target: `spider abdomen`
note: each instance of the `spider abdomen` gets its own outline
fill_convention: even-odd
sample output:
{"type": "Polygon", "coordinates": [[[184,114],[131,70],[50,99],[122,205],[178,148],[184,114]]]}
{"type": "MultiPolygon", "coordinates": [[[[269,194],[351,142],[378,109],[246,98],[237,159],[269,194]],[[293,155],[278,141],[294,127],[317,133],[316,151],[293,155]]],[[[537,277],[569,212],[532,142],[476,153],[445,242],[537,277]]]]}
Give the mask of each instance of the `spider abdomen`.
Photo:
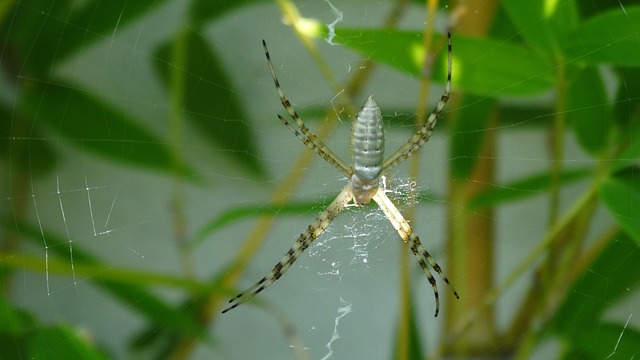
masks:
{"type": "Polygon", "coordinates": [[[362,108],[356,116],[353,126],[351,141],[351,147],[353,162],[353,175],[351,181],[351,186],[357,204],[367,204],[377,189],[379,178],[383,170],[384,150],[384,133],[381,113],[380,109],[373,96],[369,96],[362,108]]]}
{"type": "Polygon", "coordinates": [[[381,113],[380,109],[373,96],[369,96],[361,110],[358,113],[354,122],[351,141],[351,148],[352,152],[354,173],[364,180],[373,180],[379,178],[382,172],[382,168],[384,153],[384,133],[381,113]]]}

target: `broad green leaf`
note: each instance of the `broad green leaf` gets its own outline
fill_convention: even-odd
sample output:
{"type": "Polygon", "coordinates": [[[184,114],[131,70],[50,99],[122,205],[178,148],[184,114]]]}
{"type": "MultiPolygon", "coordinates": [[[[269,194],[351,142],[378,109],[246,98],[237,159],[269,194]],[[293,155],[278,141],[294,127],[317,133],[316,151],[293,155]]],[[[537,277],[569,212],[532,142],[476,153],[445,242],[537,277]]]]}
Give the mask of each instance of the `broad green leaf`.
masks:
{"type": "Polygon", "coordinates": [[[611,108],[609,104],[602,80],[598,71],[592,68],[585,68],[577,74],[568,87],[567,96],[567,118],[570,122],[578,140],[582,147],[588,152],[593,155],[602,154],[606,149],[609,138],[611,134],[610,130],[614,124],[611,108]]]}
{"type": "Polygon", "coordinates": [[[124,28],[131,22],[141,17],[166,2],[166,0],[140,1],[121,0],[91,0],[85,2],[70,14],[69,18],[65,19],[66,24],[62,36],[58,41],[56,60],[57,62],[96,41],[111,39],[119,30],[124,28]]]}
{"type": "Polygon", "coordinates": [[[179,98],[180,105],[184,107],[181,112],[187,120],[195,126],[212,142],[217,146],[221,154],[227,156],[241,168],[248,170],[257,177],[262,177],[266,172],[258,160],[255,136],[247,121],[248,117],[244,112],[234,87],[227,74],[227,70],[222,65],[206,40],[199,34],[191,30],[186,30],[176,36],[173,42],[164,43],[156,51],[152,58],[154,67],[171,96],[179,98]],[[176,60],[182,64],[174,63],[176,60]]]}
{"type": "Polygon", "coordinates": [[[639,4],[638,0],[630,0],[622,2],[619,0],[600,0],[596,2],[582,1],[578,1],[579,12],[584,18],[588,18],[598,14],[603,13],[612,9],[621,9],[621,5],[624,6],[630,6],[634,4],[632,3],[639,4]]]}
{"type": "Polygon", "coordinates": [[[29,174],[33,176],[41,175],[53,170],[55,167],[55,154],[54,150],[44,138],[37,127],[25,117],[19,115],[2,104],[0,106],[0,124],[0,155],[9,167],[12,176],[29,174]]]}
{"type": "Polygon", "coordinates": [[[614,113],[620,132],[621,138],[625,139],[628,135],[632,140],[639,138],[633,136],[640,132],[629,134],[629,127],[636,127],[631,131],[636,131],[640,122],[640,81],[636,81],[640,78],[640,68],[617,68],[618,78],[618,86],[614,104],[614,113]]]}
{"type": "Polygon", "coordinates": [[[48,126],[56,139],[79,147],[83,150],[91,151],[119,164],[126,164],[171,173],[177,172],[183,175],[192,175],[193,171],[186,168],[176,169],[167,143],[156,137],[123,112],[89,93],[72,85],[60,82],[43,84],[34,82],[29,84],[20,104],[21,111],[31,117],[33,121],[48,126]]]}
{"type": "Polygon", "coordinates": [[[265,0],[237,0],[233,1],[223,0],[194,0],[189,10],[190,24],[193,24],[196,28],[202,25],[207,21],[211,21],[235,9],[236,9],[263,2],[268,2],[265,0]]]}
{"type": "Polygon", "coordinates": [[[638,24],[640,24],[640,6],[635,5],[624,9],[618,8],[595,16],[584,23],[568,35],[562,43],[564,48],[565,57],[570,61],[586,62],[591,65],[604,64],[623,66],[640,66],[640,36],[638,36],[638,24]]]}
{"type": "MultiPolygon", "coordinates": [[[[553,68],[547,61],[528,48],[508,41],[474,38],[453,34],[452,39],[453,64],[452,75],[452,85],[454,90],[460,90],[479,96],[489,97],[510,96],[519,96],[539,94],[552,88],[554,84],[553,68]]],[[[423,47],[422,33],[417,31],[368,29],[338,28],[333,41],[358,51],[365,56],[387,65],[411,76],[418,77],[422,74],[425,55],[423,47]]],[[[445,82],[447,53],[445,43],[446,39],[440,35],[434,41],[437,54],[433,72],[434,79],[441,83],[445,82]]]]}
{"type": "Polygon", "coordinates": [[[36,324],[36,322],[32,315],[20,309],[16,308],[9,303],[3,294],[0,298],[0,334],[9,334],[13,336],[18,336],[27,331],[30,331],[36,324]]]}
{"type": "Polygon", "coordinates": [[[574,332],[568,344],[569,351],[578,357],[564,357],[567,359],[590,359],[625,360],[634,359],[640,352],[640,331],[633,327],[633,323],[593,323],[574,332]]]}
{"type": "MultiPolygon", "coordinates": [[[[552,178],[549,172],[536,174],[504,184],[497,184],[493,187],[477,195],[470,200],[469,207],[474,210],[479,210],[508,202],[514,201],[533,196],[539,195],[551,186],[552,182],[552,178]]],[[[585,168],[581,169],[567,170],[561,173],[560,178],[560,183],[564,185],[586,178],[593,170],[585,168]]]]}
{"type": "Polygon", "coordinates": [[[629,166],[636,166],[640,165],[640,122],[634,122],[628,132],[624,134],[623,139],[629,141],[628,145],[617,158],[612,168],[612,172],[617,172],[629,166]]]}
{"type": "Polygon", "coordinates": [[[58,41],[66,26],[66,21],[69,17],[72,10],[74,1],[68,0],[53,1],[38,0],[29,2],[19,1],[14,1],[10,11],[0,22],[0,35],[3,40],[5,52],[3,52],[3,70],[14,71],[16,76],[20,73],[38,73],[43,74],[48,71],[57,53],[56,49],[61,45],[58,41]],[[11,67],[12,63],[17,65],[11,67]]]}
{"type": "Polygon", "coordinates": [[[561,47],[562,36],[574,30],[575,27],[578,22],[578,10],[574,0],[562,1],[555,0],[535,1],[507,0],[503,0],[501,4],[509,15],[512,21],[517,27],[518,32],[530,43],[536,48],[540,49],[549,54],[553,54],[556,50],[561,47]]]}
{"type": "Polygon", "coordinates": [[[488,124],[491,118],[491,112],[494,110],[495,102],[490,100],[482,99],[469,95],[465,95],[464,102],[455,115],[456,120],[450,132],[452,136],[450,156],[450,163],[452,174],[455,179],[468,179],[474,168],[476,162],[479,158],[479,153],[488,136],[493,136],[489,133],[488,124]]]}
{"type": "Polygon", "coordinates": [[[477,96],[497,97],[508,96],[521,96],[539,94],[550,90],[554,85],[554,75],[551,64],[528,48],[506,41],[498,41],[490,39],[478,39],[458,36],[456,42],[456,55],[454,55],[454,66],[458,64],[453,76],[459,78],[453,83],[464,91],[477,96]]]}
{"type": "Polygon", "coordinates": [[[554,121],[555,111],[551,104],[540,105],[528,104],[500,104],[499,123],[501,127],[506,129],[511,128],[524,130],[533,128],[543,130],[547,128],[554,121]]]}
{"type": "Polygon", "coordinates": [[[4,333],[0,333],[0,349],[2,349],[2,354],[3,358],[10,359],[18,359],[25,358],[27,351],[26,346],[27,340],[25,335],[21,336],[17,336],[11,335],[4,333]]]}
{"type": "Polygon", "coordinates": [[[629,185],[615,178],[610,178],[602,183],[599,190],[600,196],[602,200],[611,214],[618,222],[623,229],[640,245],[640,190],[629,185]]]}
{"type": "Polygon", "coordinates": [[[1,32],[5,50],[9,47],[16,57],[15,61],[20,65],[21,70],[28,69],[41,73],[47,73],[52,64],[64,60],[78,51],[89,46],[94,42],[111,38],[118,30],[123,28],[129,23],[150,10],[162,4],[166,0],[146,1],[114,0],[91,0],[82,2],[66,0],[47,1],[43,0],[35,1],[14,1],[12,12],[4,19],[1,32]]]}
{"type": "Polygon", "coordinates": [[[41,327],[37,329],[29,341],[29,353],[27,358],[45,360],[73,359],[94,360],[104,360],[108,359],[104,353],[91,344],[89,338],[84,336],[79,332],[65,325],[58,325],[49,327],[41,327]]]}
{"type": "MultiPolygon", "coordinates": [[[[0,358],[5,359],[21,359],[26,357],[27,351],[27,341],[29,336],[38,325],[33,315],[19,308],[12,306],[5,296],[6,292],[0,296],[0,358]]],[[[12,272],[0,267],[3,275],[0,279],[0,286],[5,289],[8,289],[10,285],[4,282],[6,278],[10,277],[12,272]]]]}
{"type": "Polygon", "coordinates": [[[600,318],[605,310],[614,305],[623,298],[634,293],[634,289],[640,284],[640,273],[637,268],[640,263],[640,247],[624,233],[618,233],[608,245],[591,264],[587,266],[582,274],[578,276],[569,290],[562,304],[554,315],[552,327],[555,333],[568,338],[579,337],[584,330],[600,322],[600,318]]]}

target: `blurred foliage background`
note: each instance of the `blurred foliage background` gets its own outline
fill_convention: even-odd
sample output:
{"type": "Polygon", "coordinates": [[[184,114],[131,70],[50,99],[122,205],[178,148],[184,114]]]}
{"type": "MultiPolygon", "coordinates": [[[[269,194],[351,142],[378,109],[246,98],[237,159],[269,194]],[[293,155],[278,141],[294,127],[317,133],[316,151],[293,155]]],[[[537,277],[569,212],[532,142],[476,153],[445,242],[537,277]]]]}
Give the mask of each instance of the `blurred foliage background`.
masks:
{"type": "MultiPolygon", "coordinates": [[[[334,2],[248,1],[7,0],[0,5],[2,83],[0,87],[0,148],[2,172],[1,240],[0,358],[297,358],[378,358],[410,359],[460,357],[630,359],[640,355],[640,322],[633,316],[640,306],[640,184],[638,171],[640,150],[640,1],[380,1],[334,2]],[[426,151],[442,151],[439,172],[421,154],[413,157],[405,176],[420,184],[436,178],[441,184],[403,194],[417,205],[403,207],[429,249],[437,243],[437,257],[462,298],[458,301],[446,294],[441,316],[433,320],[431,290],[398,240],[398,256],[384,255],[384,266],[393,268],[394,289],[382,297],[366,292],[379,284],[370,278],[358,295],[377,305],[355,307],[354,317],[340,318],[351,309],[336,301],[320,309],[312,305],[317,274],[298,292],[270,290],[273,304],[261,297],[221,318],[219,314],[227,299],[262,276],[339,190],[343,181],[323,164],[275,119],[279,107],[258,39],[267,39],[285,92],[321,139],[348,131],[348,122],[369,92],[385,100],[382,106],[394,150],[429,113],[440,95],[446,72],[446,31],[453,39],[453,95],[426,151]],[[341,331],[335,345],[330,332],[312,331],[321,320],[341,331]],[[424,217],[418,212],[423,205],[439,209],[439,217],[424,217]],[[274,236],[281,221],[294,229],[274,236]],[[268,237],[283,238],[276,244],[263,244],[268,237]]],[[[338,148],[346,149],[346,136],[337,135],[338,148]]]]}

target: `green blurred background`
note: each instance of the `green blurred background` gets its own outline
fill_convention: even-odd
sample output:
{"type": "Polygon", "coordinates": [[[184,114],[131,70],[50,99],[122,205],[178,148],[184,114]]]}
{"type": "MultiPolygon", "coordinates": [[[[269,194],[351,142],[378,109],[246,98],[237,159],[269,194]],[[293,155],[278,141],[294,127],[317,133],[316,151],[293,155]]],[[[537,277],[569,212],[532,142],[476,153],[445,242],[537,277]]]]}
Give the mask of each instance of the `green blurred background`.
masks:
{"type": "Polygon", "coordinates": [[[0,161],[0,264],[3,295],[0,299],[0,359],[71,359],[436,359],[440,358],[631,359],[640,356],[639,284],[640,244],[640,1],[620,1],[352,1],[86,0],[8,0],[1,3],[0,161]],[[432,289],[406,247],[376,205],[345,210],[281,280],[247,304],[221,316],[226,300],[264,276],[344,185],[344,177],[312,153],[278,121],[276,114],[284,114],[267,67],[261,41],[267,41],[282,87],[308,126],[347,162],[351,119],[367,95],[373,94],[382,108],[386,126],[388,155],[404,143],[440,98],[446,73],[446,32],[451,30],[453,49],[452,95],[431,139],[415,157],[385,176],[389,193],[462,297],[457,301],[440,282],[441,314],[435,319],[432,289]]]}

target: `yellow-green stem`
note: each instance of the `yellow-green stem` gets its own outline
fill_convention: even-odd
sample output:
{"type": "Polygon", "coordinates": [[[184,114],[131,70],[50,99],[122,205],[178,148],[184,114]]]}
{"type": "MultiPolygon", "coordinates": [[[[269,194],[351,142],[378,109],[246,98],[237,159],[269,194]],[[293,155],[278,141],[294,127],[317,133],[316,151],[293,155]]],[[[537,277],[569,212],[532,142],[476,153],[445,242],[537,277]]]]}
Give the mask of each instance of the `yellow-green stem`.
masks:
{"type": "MultiPolygon", "coordinates": [[[[186,77],[185,68],[187,49],[187,30],[183,29],[177,33],[173,41],[170,74],[170,106],[168,136],[174,171],[178,175],[184,167],[183,164],[182,143],[184,139],[184,119],[183,115],[186,77]]],[[[187,229],[184,198],[184,179],[180,176],[175,176],[174,187],[170,203],[174,235],[180,256],[181,264],[184,274],[191,277],[195,273],[187,246],[187,229]]]]}

